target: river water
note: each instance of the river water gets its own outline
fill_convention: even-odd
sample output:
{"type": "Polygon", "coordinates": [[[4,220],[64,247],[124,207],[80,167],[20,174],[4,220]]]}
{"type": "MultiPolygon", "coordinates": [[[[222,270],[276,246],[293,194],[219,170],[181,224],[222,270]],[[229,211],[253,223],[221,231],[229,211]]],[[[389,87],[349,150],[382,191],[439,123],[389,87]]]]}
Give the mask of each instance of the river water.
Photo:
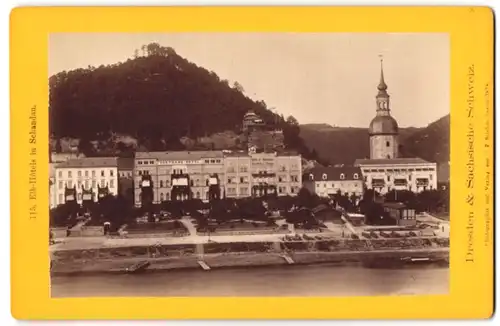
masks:
{"type": "Polygon", "coordinates": [[[166,271],[136,275],[63,276],[52,278],[52,297],[141,296],[157,297],[170,296],[365,296],[388,295],[439,294],[447,294],[449,290],[449,269],[435,266],[414,266],[397,269],[372,269],[356,266],[316,265],[257,267],[233,269],[220,269],[208,271],[196,270],[182,270],[166,271]]]}

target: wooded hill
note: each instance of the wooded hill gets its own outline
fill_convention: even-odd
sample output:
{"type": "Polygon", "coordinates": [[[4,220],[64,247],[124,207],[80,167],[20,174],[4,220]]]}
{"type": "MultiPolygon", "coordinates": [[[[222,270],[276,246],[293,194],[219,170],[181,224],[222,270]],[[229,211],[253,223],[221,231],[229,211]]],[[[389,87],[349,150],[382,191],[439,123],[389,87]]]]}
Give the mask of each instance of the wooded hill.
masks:
{"type": "Polygon", "coordinates": [[[300,131],[297,120],[291,116],[286,118],[273,112],[264,101],[255,101],[245,95],[243,87],[236,82],[231,85],[227,80],[222,79],[215,73],[188,61],[169,47],[165,47],[153,42],[135,51],[133,57],[124,62],[113,64],[61,72],[50,77],[49,82],[50,89],[49,110],[51,136],[56,140],[66,137],[80,139],[80,146],[84,152],[90,150],[88,143],[95,140],[106,141],[114,134],[127,135],[137,139],[138,144],[149,150],[175,150],[184,148],[179,140],[183,137],[194,139],[228,131],[240,133],[243,115],[251,109],[267,123],[283,130],[286,148],[296,150],[306,157],[311,158],[311,153],[305,145],[299,135],[300,131]]]}

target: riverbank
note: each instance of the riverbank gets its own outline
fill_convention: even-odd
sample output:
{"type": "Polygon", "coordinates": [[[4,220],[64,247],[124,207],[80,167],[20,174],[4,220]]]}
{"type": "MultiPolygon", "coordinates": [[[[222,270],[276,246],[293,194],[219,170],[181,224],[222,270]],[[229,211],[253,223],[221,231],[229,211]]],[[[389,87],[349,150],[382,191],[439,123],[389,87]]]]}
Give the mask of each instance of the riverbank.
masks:
{"type": "Polygon", "coordinates": [[[417,249],[389,250],[359,251],[329,252],[292,252],[285,255],[280,253],[256,253],[244,252],[240,253],[206,254],[202,256],[190,255],[175,257],[148,258],[140,257],[117,257],[102,259],[60,260],[54,263],[51,272],[52,276],[74,276],[105,274],[127,274],[126,269],[135,264],[146,261],[151,264],[145,272],[191,269],[203,270],[198,261],[203,261],[210,269],[233,268],[243,267],[248,268],[262,266],[293,265],[308,265],[330,263],[335,263],[343,266],[352,263],[367,264],[376,259],[389,259],[398,262],[403,258],[428,258],[432,261],[447,261],[449,253],[448,248],[438,248],[434,249],[417,249]]]}

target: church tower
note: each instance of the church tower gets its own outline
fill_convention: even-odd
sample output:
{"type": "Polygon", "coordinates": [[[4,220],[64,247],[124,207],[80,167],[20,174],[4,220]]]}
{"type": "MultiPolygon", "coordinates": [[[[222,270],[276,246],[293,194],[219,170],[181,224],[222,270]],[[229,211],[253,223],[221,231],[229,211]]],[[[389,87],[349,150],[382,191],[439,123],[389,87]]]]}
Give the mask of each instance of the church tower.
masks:
{"type": "Polygon", "coordinates": [[[370,145],[370,159],[390,159],[397,158],[399,145],[398,142],[398,125],[395,119],[390,114],[390,97],[387,91],[387,86],[385,82],[383,68],[383,62],[381,58],[381,66],[380,81],[378,87],[378,93],[376,97],[376,116],[371,122],[369,127],[370,145]]]}

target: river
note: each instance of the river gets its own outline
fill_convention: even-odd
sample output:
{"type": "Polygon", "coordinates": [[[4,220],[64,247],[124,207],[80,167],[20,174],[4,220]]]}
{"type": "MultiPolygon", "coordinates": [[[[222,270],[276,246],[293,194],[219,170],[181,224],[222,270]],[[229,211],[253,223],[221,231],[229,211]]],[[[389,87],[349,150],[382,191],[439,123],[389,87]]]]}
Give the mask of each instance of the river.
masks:
{"type": "Polygon", "coordinates": [[[220,269],[208,271],[196,270],[180,270],[166,271],[136,275],[112,275],[62,276],[52,277],[52,297],[147,296],[163,297],[168,296],[365,296],[388,295],[439,294],[447,294],[449,290],[449,268],[433,266],[414,266],[397,269],[371,269],[357,266],[313,265],[296,266],[257,267],[233,269],[220,269]]]}

